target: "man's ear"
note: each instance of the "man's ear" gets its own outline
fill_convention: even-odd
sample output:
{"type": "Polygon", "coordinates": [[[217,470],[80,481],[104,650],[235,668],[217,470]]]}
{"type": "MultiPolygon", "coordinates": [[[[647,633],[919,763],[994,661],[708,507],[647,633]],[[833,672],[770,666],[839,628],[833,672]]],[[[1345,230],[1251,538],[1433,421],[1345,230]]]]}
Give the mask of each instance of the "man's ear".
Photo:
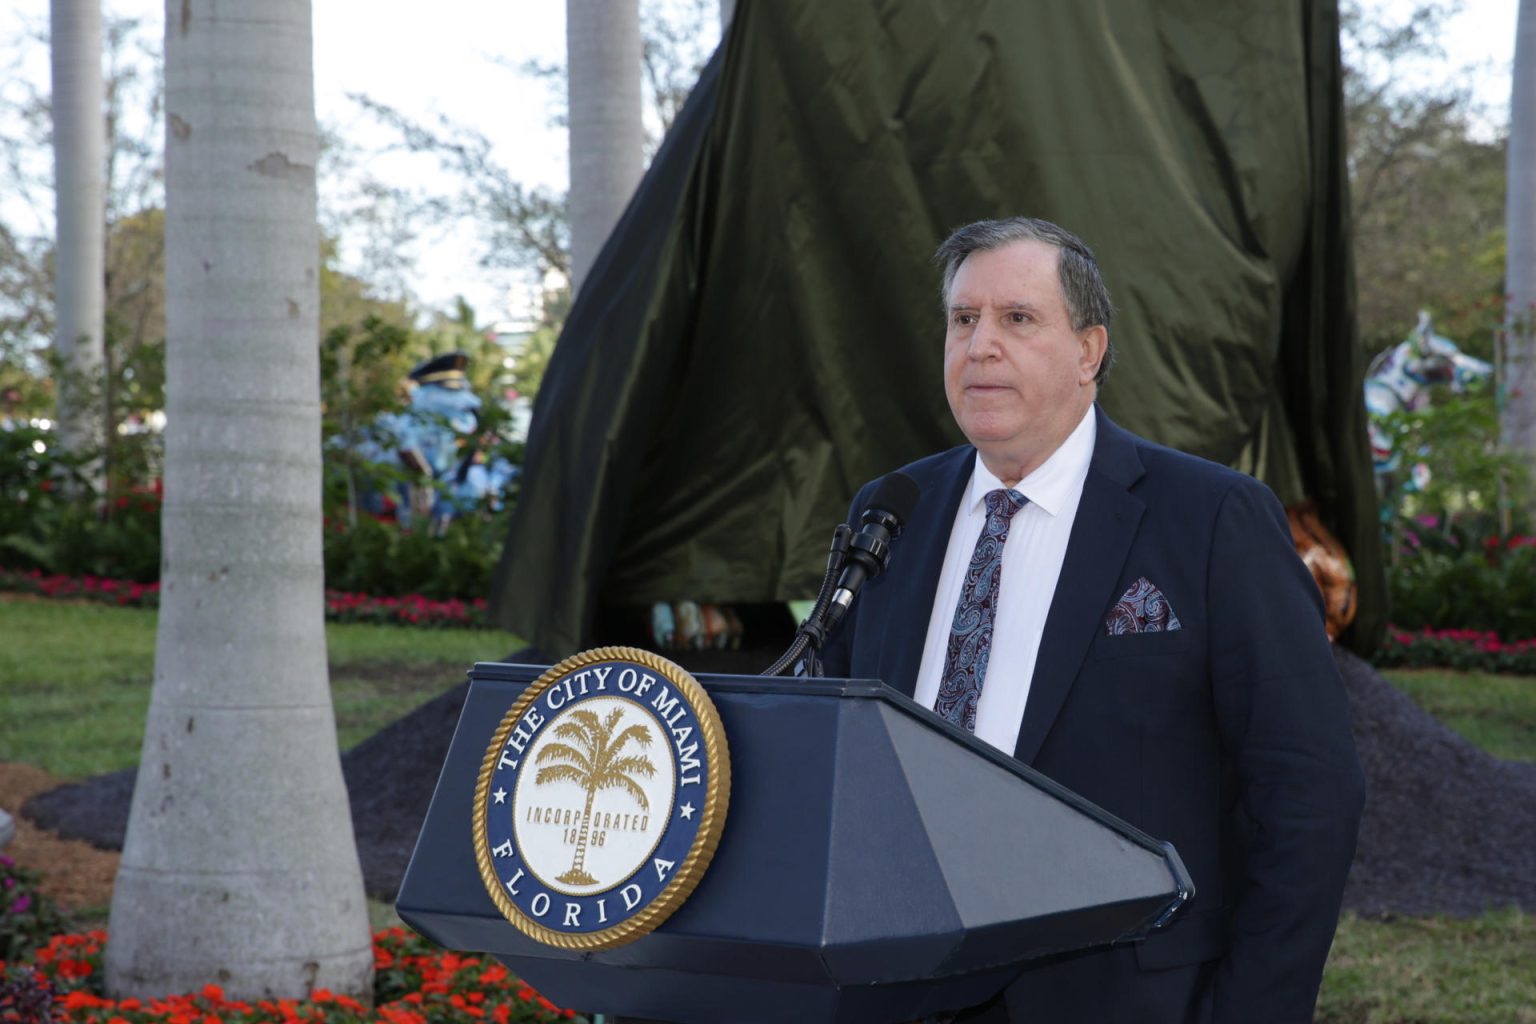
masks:
{"type": "Polygon", "coordinates": [[[1081,348],[1079,384],[1091,383],[1096,376],[1107,351],[1108,343],[1108,329],[1102,325],[1095,325],[1085,330],[1080,336],[1081,348]]]}

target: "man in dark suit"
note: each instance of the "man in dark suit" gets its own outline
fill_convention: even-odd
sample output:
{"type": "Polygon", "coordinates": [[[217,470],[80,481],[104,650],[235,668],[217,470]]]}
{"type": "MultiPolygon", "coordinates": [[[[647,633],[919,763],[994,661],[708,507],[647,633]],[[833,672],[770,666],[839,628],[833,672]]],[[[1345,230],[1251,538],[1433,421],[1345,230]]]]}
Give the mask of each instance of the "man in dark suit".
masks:
{"type": "MultiPolygon", "coordinates": [[[[1138,438],[1113,424],[1094,402],[1111,360],[1110,301],[1090,251],[1077,237],[1045,221],[1019,218],[964,227],[940,247],[947,321],[943,378],[952,413],[971,444],[905,466],[922,491],[884,575],[869,583],[823,654],[826,674],[879,678],[1127,821],[1176,845],[1198,892],[1174,923],[1139,944],[1068,957],[1027,972],[997,1000],[961,1014],[959,1020],[1055,1022],[1309,1021],[1334,930],[1363,802],[1364,784],[1350,733],[1347,704],[1324,631],[1320,594],[1292,548],[1285,513],[1271,491],[1248,476],[1138,438]]],[[[854,501],[855,518],[870,499],[872,483],[854,501]]]]}

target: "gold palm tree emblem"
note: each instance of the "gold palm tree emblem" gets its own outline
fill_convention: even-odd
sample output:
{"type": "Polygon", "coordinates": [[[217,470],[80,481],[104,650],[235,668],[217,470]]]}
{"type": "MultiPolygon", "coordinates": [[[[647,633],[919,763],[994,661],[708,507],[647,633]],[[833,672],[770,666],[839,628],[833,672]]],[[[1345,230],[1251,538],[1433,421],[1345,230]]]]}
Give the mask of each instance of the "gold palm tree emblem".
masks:
{"type": "Polygon", "coordinates": [[[584,870],[584,859],[590,837],[589,827],[595,795],[601,790],[618,788],[626,792],[645,810],[649,809],[648,798],[634,777],[652,778],[657,770],[650,759],[638,754],[623,754],[624,749],[632,740],[643,749],[653,742],[649,728],[642,724],[630,725],[616,736],[612,735],[624,715],[624,708],[614,708],[601,722],[594,712],[584,709],[572,710],[569,719],[555,728],[552,735],[571,742],[550,742],[537,755],[534,763],[542,765],[535,778],[536,785],[558,782],[573,782],[585,789],[586,797],[572,868],[556,879],[570,885],[593,885],[599,882],[584,870]]]}

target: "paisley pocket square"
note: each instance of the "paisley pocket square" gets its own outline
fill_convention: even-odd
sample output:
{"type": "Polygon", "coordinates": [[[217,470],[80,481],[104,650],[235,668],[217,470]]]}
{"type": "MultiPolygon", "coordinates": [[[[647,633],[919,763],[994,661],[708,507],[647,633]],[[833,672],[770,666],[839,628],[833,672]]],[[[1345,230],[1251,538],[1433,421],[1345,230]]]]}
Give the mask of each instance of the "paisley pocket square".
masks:
{"type": "Polygon", "coordinates": [[[1183,627],[1161,590],[1144,577],[1139,577],[1119,599],[1105,620],[1104,629],[1106,635],[1116,635],[1179,630],[1183,627]]]}

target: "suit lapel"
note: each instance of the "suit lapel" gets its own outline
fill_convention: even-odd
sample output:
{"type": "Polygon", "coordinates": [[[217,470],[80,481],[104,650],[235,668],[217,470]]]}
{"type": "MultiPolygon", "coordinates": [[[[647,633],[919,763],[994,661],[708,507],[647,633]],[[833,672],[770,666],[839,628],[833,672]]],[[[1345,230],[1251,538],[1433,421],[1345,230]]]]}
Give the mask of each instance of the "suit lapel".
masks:
{"type": "Polygon", "coordinates": [[[953,525],[954,515],[971,475],[976,451],[967,445],[942,454],[928,469],[914,476],[921,488],[921,497],[902,536],[892,546],[892,567],[882,581],[883,613],[870,616],[870,620],[884,622],[886,631],[880,642],[879,661],[882,681],[912,697],[923,653],[937,584],[953,525]]]}
{"type": "Polygon", "coordinates": [[[1031,764],[1057,717],[1109,606],[1118,595],[1114,591],[1145,507],[1128,489],[1144,472],[1132,435],[1114,425],[1096,405],[1097,429],[1095,449],[1043,633],[1014,757],[1031,764]]]}

